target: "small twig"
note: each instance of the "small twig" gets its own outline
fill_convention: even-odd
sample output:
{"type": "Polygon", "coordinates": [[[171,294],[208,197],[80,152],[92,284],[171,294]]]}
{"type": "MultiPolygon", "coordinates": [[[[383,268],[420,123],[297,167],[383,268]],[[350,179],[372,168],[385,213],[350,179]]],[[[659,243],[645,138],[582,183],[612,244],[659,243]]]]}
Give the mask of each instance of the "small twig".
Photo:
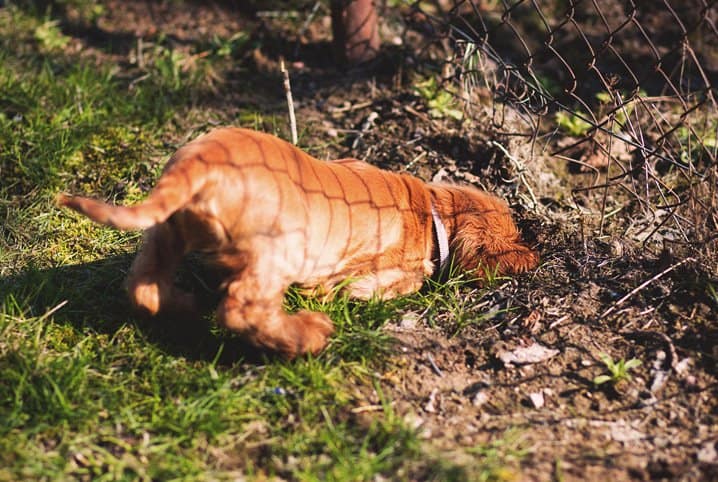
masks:
{"type": "Polygon", "coordinates": [[[436,364],[434,360],[432,355],[429,353],[427,353],[427,359],[433,369],[439,377],[443,377],[443,373],[436,364]]]}
{"type": "Polygon", "coordinates": [[[187,70],[191,66],[193,62],[195,62],[200,59],[208,57],[212,53],[208,50],[200,52],[195,54],[191,55],[184,59],[182,63],[183,70],[187,70]]]}
{"type": "Polygon", "coordinates": [[[374,125],[376,120],[379,118],[379,114],[375,111],[372,111],[367,117],[362,124],[359,135],[355,138],[352,144],[352,149],[357,149],[361,140],[365,133],[369,131],[374,125]]]}
{"type": "Polygon", "coordinates": [[[279,19],[283,20],[299,18],[301,12],[294,10],[290,11],[284,10],[281,11],[277,10],[267,10],[263,11],[258,11],[255,15],[259,18],[264,18],[279,19]]]}
{"type": "Polygon", "coordinates": [[[292,140],[292,144],[296,145],[298,141],[296,121],[294,106],[289,77],[288,71],[285,67],[284,61],[282,58],[280,61],[280,69],[283,75],[284,79],[284,87],[286,95],[288,107],[292,140]]]}
{"type": "Polygon", "coordinates": [[[68,302],[68,300],[64,300],[38,318],[38,321],[43,321],[50,317],[51,316],[56,312],[65,306],[68,302]]]}
{"type": "MultiPolygon", "coordinates": [[[[369,412],[377,411],[381,411],[385,409],[384,405],[376,404],[374,405],[369,405],[359,406],[352,409],[351,408],[351,412],[355,414],[369,412]]],[[[394,402],[393,401],[390,405],[390,406],[394,404],[394,402]]]]}
{"type": "Polygon", "coordinates": [[[406,171],[410,169],[416,163],[422,160],[427,156],[427,152],[426,151],[422,151],[421,153],[416,156],[416,157],[403,167],[403,170],[406,171]]]}
{"type": "Polygon", "coordinates": [[[146,79],[150,77],[150,73],[146,73],[132,80],[129,84],[128,89],[130,90],[134,89],[137,84],[146,79]]]}
{"type": "Polygon", "coordinates": [[[137,39],[137,64],[140,69],[143,69],[145,65],[144,59],[144,55],[143,50],[144,52],[143,39],[140,35],[137,39]]]}
{"type": "Polygon", "coordinates": [[[413,108],[411,106],[405,105],[404,108],[405,111],[417,117],[422,120],[426,121],[430,121],[429,117],[422,113],[417,111],[413,108]]]}
{"type": "Polygon", "coordinates": [[[301,44],[301,39],[305,34],[316,15],[318,11],[321,6],[321,1],[316,1],[311,11],[307,17],[300,30],[298,36],[295,46],[294,53],[295,57],[298,55],[301,44]]]}
{"type": "Polygon", "coordinates": [[[338,133],[351,134],[355,134],[357,135],[361,133],[361,131],[357,129],[351,129],[345,128],[347,129],[341,128],[337,128],[331,127],[333,128],[328,128],[324,130],[328,131],[332,130],[338,133]]]}
{"type": "Polygon", "coordinates": [[[657,274],[635,288],[607,309],[599,318],[600,320],[617,309],[622,304],[630,298],[650,284],[664,276],[685,263],[694,259],[690,257],[670,266],[661,272],[657,274]]]}
{"type": "Polygon", "coordinates": [[[568,319],[569,319],[569,315],[566,315],[562,316],[550,324],[548,328],[551,329],[555,328],[557,326],[568,319]]]}
{"type": "Polygon", "coordinates": [[[339,107],[334,107],[328,109],[331,114],[338,114],[346,112],[351,111],[357,110],[372,106],[373,101],[367,101],[354,104],[350,104],[345,106],[339,107]]]}
{"type": "Polygon", "coordinates": [[[300,36],[303,36],[306,32],[309,26],[312,22],[321,6],[321,1],[316,1],[310,13],[304,23],[300,31],[300,36]]]}

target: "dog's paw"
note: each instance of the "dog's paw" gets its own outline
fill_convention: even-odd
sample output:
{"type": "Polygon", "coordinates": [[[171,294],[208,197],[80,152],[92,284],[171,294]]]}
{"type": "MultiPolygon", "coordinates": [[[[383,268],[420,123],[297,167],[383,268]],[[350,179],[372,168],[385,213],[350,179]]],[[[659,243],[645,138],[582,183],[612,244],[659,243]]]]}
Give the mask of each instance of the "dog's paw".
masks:
{"type": "Polygon", "coordinates": [[[129,291],[130,302],[137,311],[145,315],[154,316],[159,312],[161,300],[160,288],[157,283],[139,283],[132,286],[129,291]]]}
{"type": "Polygon", "coordinates": [[[160,313],[165,314],[169,314],[186,319],[193,319],[197,317],[199,312],[195,296],[191,293],[186,292],[175,287],[164,288],[157,283],[134,283],[128,290],[131,303],[136,311],[145,316],[150,316],[154,317],[160,313]]]}

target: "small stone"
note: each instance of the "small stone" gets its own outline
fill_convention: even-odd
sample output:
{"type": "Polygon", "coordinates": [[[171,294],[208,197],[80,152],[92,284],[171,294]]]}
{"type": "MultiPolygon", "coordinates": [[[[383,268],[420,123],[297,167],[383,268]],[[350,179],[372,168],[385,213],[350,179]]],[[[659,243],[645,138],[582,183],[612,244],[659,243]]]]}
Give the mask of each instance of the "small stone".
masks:
{"type": "Polygon", "coordinates": [[[404,330],[414,330],[416,327],[420,318],[418,314],[413,312],[408,312],[403,314],[400,322],[400,328],[404,330]]]}
{"type": "Polygon", "coordinates": [[[711,441],[704,444],[698,452],[697,455],[697,459],[699,462],[712,464],[718,462],[718,454],[715,445],[715,441],[711,441]]]}
{"type": "Polygon", "coordinates": [[[449,178],[447,170],[443,167],[441,167],[434,175],[432,179],[432,182],[440,182],[444,181],[449,178]]]}
{"type": "Polygon", "coordinates": [[[505,366],[509,366],[513,364],[523,365],[524,364],[531,364],[543,362],[555,356],[559,353],[560,350],[550,349],[538,343],[535,342],[527,346],[520,346],[510,351],[501,351],[496,355],[504,364],[505,366]]]}
{"type": "Polygon", "coordinates": [[[544,396],[543,392],[534,392],[529,394],[529,398],[534,408],[539,409],[543,407],[544,405],[544,396]]]}
{"type": "Polygon", "coordinates": [[[476,407],[480,407],[486,403],[489,399],[488,395],[485,390],[479,390],[474,396],[472,399],[472,405],[476,407]]]}
{"type": "Polygon", "coordinates": [[[675,364],[675,371],[680,375],[687,371],[692,363],[693,360],[689,357],[687,357],[675,364]]]}
{"type": "Polygon", "coordinates": [[[634,442],[645,438],[645,434],[633,428],[625,421],[620,420],[611,424],[610,431],[611,438],[616,441],[625,443],[628,442],[634,442]]]}
{"type": "Polygon", "coordinates": [[[424,407],[424,410],[429,413],[434,413],[437,411],[436,404],[436,399],[438,391],[438,389],[433,389],[431,393],[427,402],[424,407]]]}
{"type": "Polygon", "coordinates": [[[650,389],[650,393],[655,393],[659,391],[665,384],[668,378],[668,373],[661,370],[655,372],[654,378],[651,384],[650,389]]]}
{"type": "Polygon", "coordinates": [[[408,413],[408,414],[404,416],[404,422],[407,426],[413,430],[417,430],[424,424],[424,420],[420,417],[412,413],[408,413]]]}
{"type": "Polygon", "coordinates": [[[668,447],[670,443],[670,439],[666,437],[658,436],[653,439],[655,447],[658,448],[663,448],[668,447]]]}

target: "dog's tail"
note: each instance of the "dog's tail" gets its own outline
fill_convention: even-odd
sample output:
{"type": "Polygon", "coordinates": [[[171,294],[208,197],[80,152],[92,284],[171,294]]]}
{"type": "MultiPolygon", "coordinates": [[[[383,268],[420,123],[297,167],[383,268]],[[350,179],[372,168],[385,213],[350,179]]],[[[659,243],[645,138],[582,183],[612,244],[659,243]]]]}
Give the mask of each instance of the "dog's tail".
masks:
{"type": "Polygon", "coordinates": [[[174,165],[163,174],[158,183],[146,200],[133,206],[119,206],[88,198],[68,195],[63,193],[59,194],[56,199],[58,205],[67,207],[83,214],[96,222],[122,230],[145,229],[165,221],[175,212],[189,203],[204,183],[205,175],[195,176],[185,168],[190,166],[174,165]]]}

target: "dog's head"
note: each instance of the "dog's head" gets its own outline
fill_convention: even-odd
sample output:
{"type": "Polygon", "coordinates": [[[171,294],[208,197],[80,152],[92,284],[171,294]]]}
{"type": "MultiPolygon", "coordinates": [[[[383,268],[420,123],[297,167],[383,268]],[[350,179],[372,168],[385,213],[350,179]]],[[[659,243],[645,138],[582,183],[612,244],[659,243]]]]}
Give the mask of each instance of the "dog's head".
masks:
{"type": "Polygon", "coordinates": [[[486,272],[499,275],[520,273],[536,267],[539,259],[537,252],[529,247],[522,241],[507,204],[501,199],[471,187],[442,185],[432,187],[433,198],[440,216],[447,226],[449,233],[450,249],[454,265],[464,271],[474,271],[482,278],[486,272]]]}

